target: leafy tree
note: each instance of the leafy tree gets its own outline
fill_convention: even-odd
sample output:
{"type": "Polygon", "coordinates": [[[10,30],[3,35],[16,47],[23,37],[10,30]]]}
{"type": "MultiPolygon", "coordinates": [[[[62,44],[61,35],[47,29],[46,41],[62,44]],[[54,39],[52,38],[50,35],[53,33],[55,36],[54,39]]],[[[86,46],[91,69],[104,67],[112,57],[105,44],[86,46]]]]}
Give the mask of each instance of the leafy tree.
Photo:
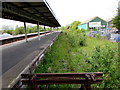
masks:
{"type": "Polygon", "coordinates": [[[74,21],[70,26],[71,27],[69,28],[73,30],[78,29],[78,25],[82,22],[78,21],[74,21]]]}
{"type": "Polygon", "coordinates": [[[120,31],[120,10],[119,8],[117,16],[114,17],[112,23],[113,23],[113,27],[115,27],[119,30],[117,31],[120,31]]]}
{"type": "Polygon", "coordinates": [[[38,32],[37,26],[32,26],[34,27],[31,27],[33,32],[35,33],[38,32]]]}
{"type": "Polygon", "coordinates": [[[14,34],[14,30],[4,30],[3,33],[7,33],[13,35],[14,34]]]}
{"type": "Polygon", "coordinates": [[[65,30],[65,27],[63,26],[62,25],[61,30],[65,30]]]}
{"type": "Polygon", "coordinates": [[[28,25],[27,28],[27,33],[34,33],[34,32],[31,25],[28,25]]]}
{"type": "MultiPolygon", "coordinates": [[[[37,33],[38,31],[37,26],[32,26],[34,27],[31,27],[33,33],[37,33]]],[[[40,32],[45,31],[43,27],[39,26],[39,28],[40,32]]]]}
{"type": "Polygon", "coordinates": [[[15,33],[16,35],[20,34],[24,34],[24,27],[22,26],[20,27],[19,27],[15,29],[15,33]]]}
{"type": "Polygon", "coordinates": [[[47,31],[51,30],[49,29],[51,28],[46,28],[47,31]]]}
{"type": "Polygon", "coordinates": [[[61,30],[65,30],[70,29],[70,25],[68,24],[65,26],[63,26],[59,29],[61,30]]]}

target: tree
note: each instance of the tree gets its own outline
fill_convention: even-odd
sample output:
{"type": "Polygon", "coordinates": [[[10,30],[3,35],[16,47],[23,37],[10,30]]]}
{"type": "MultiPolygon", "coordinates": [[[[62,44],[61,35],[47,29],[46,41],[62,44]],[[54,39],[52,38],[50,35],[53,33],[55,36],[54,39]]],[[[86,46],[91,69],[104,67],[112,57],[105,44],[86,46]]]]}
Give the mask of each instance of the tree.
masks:
{"type": "Polygon", "coordinates": [[[75,30],[73,29],[78,29],[78,25],[82,22],[78,21],[74,21],[70,26],[70,29],[75,30]]]}
{"type": "Polygon", "coordinates": [[[37,26],[33,26],[32,29],[34,33],[38,32],[37,26]]]}
{"type": "Polygon", "coordinates": [[[14,30],[4,30],[3,33],[7,33],[13,35],[14,34],[14,30]]]}
{"type": "Polygon", "coordinates": [[[24,34],[24,27],[20,26],[22,27],[19,27],[15,29],[15,33],[16,35],[20,34],[24,34]]]}
{"type": "Polygon", "coordinates": [[[63,26],[59,29],[64,30],[65,30],[65,27],[63,26]]]}
{"type": "Polygon", "coordinates": [[[34,31],[31,25],[28,25],[27,28],[27,33],[34,33],[34,31]]]}
{"type": "Polygon", "coordinates": [[[118,9],[118,13],[117,16],[114,17],[112,21],[113,25],[114,28],[115,26],[118,30],[119,32],[120,30],[120,9],[118,9]]]}

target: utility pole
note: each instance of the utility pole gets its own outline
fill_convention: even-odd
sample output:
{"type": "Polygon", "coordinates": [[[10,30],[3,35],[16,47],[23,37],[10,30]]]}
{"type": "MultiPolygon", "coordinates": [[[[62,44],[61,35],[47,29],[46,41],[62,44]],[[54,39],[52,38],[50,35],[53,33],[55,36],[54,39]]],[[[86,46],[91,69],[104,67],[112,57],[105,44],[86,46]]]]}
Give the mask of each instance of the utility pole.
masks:
{"type": "Polygon", "coordinates": [[[44,24],[45,36],[46,34],[46,29],[44,24]]]}

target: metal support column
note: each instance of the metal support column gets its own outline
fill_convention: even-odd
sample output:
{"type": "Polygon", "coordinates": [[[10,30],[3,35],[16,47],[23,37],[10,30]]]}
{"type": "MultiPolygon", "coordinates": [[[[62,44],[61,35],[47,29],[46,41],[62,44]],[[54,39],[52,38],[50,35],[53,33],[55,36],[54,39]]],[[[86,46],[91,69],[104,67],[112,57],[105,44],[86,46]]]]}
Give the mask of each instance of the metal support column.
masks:
{"type": "Polygon", "coordinates": [[[24,22],[24,26],[25,38],[26,42],[28,42],[27,39],[27,35],[26,26],[26,22],[24,22]]]}
{"type": "Polygon", "coordinates": [[[46,29],[44,25],[45,34],[46,36],[46,29]]]}
{"type": "Polygon", "coordinates": [[[52,27],[50,27],[50,31],[52,32],[52,27]]]}
{"type": "Polygon", "coordinates": [[[57,28],[57,33],[58,31],[58,26],[57,28]]]}
{"type": "Polygon", "coordinates": [[[38,33],[38,40],[40,40],[40,32],[39,23],[39,21],[37,25],[38,33]]]}

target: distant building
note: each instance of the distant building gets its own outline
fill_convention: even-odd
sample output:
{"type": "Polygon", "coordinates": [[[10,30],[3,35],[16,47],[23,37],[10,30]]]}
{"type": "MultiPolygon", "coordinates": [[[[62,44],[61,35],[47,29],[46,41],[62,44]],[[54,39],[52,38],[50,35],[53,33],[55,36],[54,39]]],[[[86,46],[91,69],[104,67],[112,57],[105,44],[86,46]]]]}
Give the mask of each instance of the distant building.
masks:
{"type": "Polygon", "coordinates": [[[110,29],[114,28],[111,26],[113,26],[112,21],[112,19],[109,19],[105,21],[107,22],[107,28],[112,28],[110,29]]]}
{"type": "Polygon", "coordinates": [[[95,29],[99,30],[104,29],[107,27],[107,22],[99,17],[97,16],[92,18],[88,20],[87,20],[79,25],[78,24],[78,29],[95,29]]]}
{"type": "Polygon", "coordinates": [[[114,26],[113,28],[112,19],[109,19],[105,21],[107,21],[107,28],[106,29],[110,32],[115,32],[113,31],[117,30],[114,26]]]}

